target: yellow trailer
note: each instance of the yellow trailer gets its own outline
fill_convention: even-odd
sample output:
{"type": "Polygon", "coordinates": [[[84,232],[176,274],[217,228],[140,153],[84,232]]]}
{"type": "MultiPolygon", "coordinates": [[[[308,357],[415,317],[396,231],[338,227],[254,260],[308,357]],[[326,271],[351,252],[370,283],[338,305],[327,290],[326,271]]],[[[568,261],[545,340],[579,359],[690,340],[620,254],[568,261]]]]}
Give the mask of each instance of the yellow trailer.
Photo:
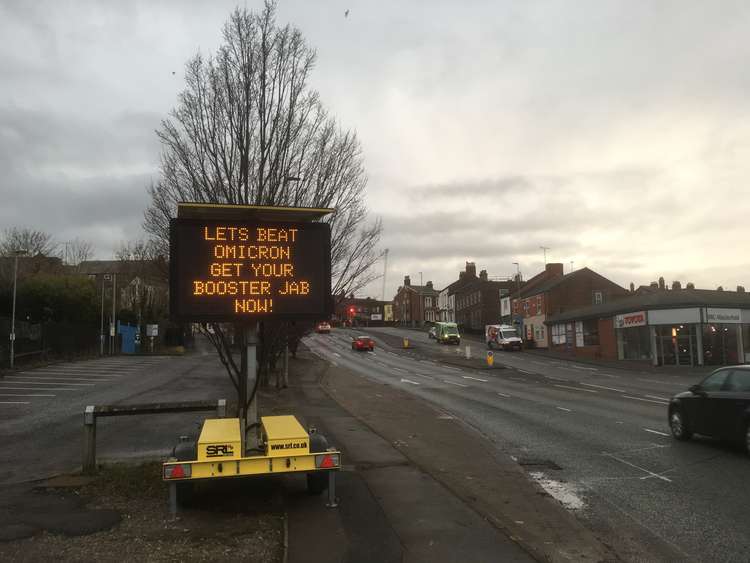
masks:
{"type": "Polygon", "coordinates": [[[193,483],[198,480],[292,473],[306,473],[308,492],[318,495],[328,488],[328,506],[334,507],[338,504],[335,495],[335,472],[341,468],[341,453],[334,448],[329,448],[326,439],[312,430],[309,434],[293,415],[261,417],[261,443],[259,455],[247,455],[242,434],[242,421],[238,418],[212,419],[205,420],[197,442],[191,442],[184,437],[174,450],[173,457],[163,464],[163,481],[170,483],[170,504],[172,511],[176,512],[178,503],[184,501],[193,483]]]}

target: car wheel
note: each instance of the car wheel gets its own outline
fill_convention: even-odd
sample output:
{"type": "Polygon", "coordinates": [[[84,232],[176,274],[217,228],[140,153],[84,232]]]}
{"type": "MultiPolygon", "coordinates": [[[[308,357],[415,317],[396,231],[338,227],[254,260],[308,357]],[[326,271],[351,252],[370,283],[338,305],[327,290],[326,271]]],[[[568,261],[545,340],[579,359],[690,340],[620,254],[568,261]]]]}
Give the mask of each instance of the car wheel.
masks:
{"type": "Polygon", "coordinates": [[[679,409],[675,409],[670,412],[669,419],[669,424],[673,437],[678,440],[687,440],[691,438],[692,434],[683,415],[679,409]]]}

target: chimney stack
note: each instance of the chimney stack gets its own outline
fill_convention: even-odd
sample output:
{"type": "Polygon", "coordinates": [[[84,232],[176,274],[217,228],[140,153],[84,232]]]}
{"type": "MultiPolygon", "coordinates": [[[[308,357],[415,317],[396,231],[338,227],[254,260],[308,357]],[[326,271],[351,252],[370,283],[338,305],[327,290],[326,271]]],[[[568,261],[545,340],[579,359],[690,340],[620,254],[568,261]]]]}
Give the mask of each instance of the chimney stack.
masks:
{"type": "Polygon", "coordinates": [[[545,271],[550,277],[557,276],[563,276],[564,272],[563,263],[549,263],[545,265],[545,271]]]}
{"type": "Polygon", "coordinates": [[[475,278],[476,276],[476,266],[474,262],[466,262],[466,273],[467,277],[470,277],[475,278]]]}
{"type": "Polygon", "coordinates": [[[432,281],[428,281],[426,284],[426,288],[432,290],[433,288],[433,283],[432,281]]]}
{"type": "Polygon", "coordinates": [[[480,280],[483,281],[488,281],[488,274],[486,270],[481,270],[479,276],[480,280]]]}
{"type": "Polygon", "coordinates": [[[410,287],[411,285],[410,280],[410,276],[406,275],[404,279],[404,286],[406,287],[410,287]]]}

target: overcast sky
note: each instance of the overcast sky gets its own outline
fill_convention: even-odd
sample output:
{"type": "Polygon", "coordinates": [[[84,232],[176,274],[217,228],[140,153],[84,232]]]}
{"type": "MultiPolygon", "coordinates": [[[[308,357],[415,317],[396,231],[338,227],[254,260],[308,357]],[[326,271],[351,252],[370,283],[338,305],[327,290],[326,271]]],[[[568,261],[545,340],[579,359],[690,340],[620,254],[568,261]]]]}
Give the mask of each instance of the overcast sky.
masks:
{"type": "MultiPolygon", "coordinates": [[[[547,260],[589,267],[625,286],[658,279],[692,281],[699,287],[750,285],[750,199],[747,186],[750,175],[750,5],[745,1],[572,2],[342,1],[280,1],[279,22],[297,25],[320,56],[311,84],[345,127],[356,129],[362,141],[369,178],[367,198],[372,214],[384,218],[383,247],[390,248],[386,296],[390,299],[406,273],[441,287],[453,281],[468,259],[493,276],[510,276],[518,261],[526,278],[543,268],[542,246],[548,246],[547,260]]],[[[173,1],[84,2],[0,0],[0,227],[27,226],[49,231],[59,242],[79,237],[93,241],[98,258],[110,258],[119,241],[139,238],[148,182],[156,176],[160,148],[154,132],[184,85],[184,62],[198,51],[211,54],[219,44],[221,27],[237,2],[173,1]]],[[[380,297],[381,280],[364,292],[380,297]]],[[[260,1],[239,4],[257,8],[260,1]]]]}

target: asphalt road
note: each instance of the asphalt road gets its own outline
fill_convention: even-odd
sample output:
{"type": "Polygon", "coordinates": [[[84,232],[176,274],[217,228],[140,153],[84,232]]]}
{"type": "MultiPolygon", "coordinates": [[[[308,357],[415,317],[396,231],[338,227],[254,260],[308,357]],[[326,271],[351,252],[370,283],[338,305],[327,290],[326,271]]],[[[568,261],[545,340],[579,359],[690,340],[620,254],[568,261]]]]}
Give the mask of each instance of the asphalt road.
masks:
{"type": "MultiPolygon", "coordinates": [[[[439,360],[456,355],[456,346],[439,346],[422,333],[398,329],[368,329],[378,343],[374,353],[351,351],[351,337],[361,331],[335,329],[330,335],[313,335],[306,340],[313,352],[339,366],[376,380],[394,385],[430,401],[484,433],[502,451],[516,460],[549,492],[566,505],[625,560],[747,561],[750,550],[750,489],[747,485],[750,459],[739,447],[704,439],[681,443],[670,438],[666,414],[668,397],[696,382],[696,378],[603,368],[549,359],[526,353],[496,353],[495,359],[508,369],[488,371],[444,365],[439,360]],[[388,345],[407,335],[417,347],[409,352],[388,345]]],[[[484,354],[484,346],[471,342],[475,354],[484,354]]]]}
{"type": "MultiPolygon", "coordinates": [[[[0,379],[0,439],[3,454],[0,458],[0,485],[39,479],[80,468],[83,448],[83,412],[87,405],[152,403],[162,401],[178,401],[234,398],[234,391],[224,369],[208,343],[198,340],[199,352],[183,357],[134,357],[121,356],[53,365],[43,368],[18,372],[0,379]]],[[[97,460],[161,456],[168,453],[181,435],[193,432],[206,413],[194,413],[114,417],[97,419],[97,460]]]]}

